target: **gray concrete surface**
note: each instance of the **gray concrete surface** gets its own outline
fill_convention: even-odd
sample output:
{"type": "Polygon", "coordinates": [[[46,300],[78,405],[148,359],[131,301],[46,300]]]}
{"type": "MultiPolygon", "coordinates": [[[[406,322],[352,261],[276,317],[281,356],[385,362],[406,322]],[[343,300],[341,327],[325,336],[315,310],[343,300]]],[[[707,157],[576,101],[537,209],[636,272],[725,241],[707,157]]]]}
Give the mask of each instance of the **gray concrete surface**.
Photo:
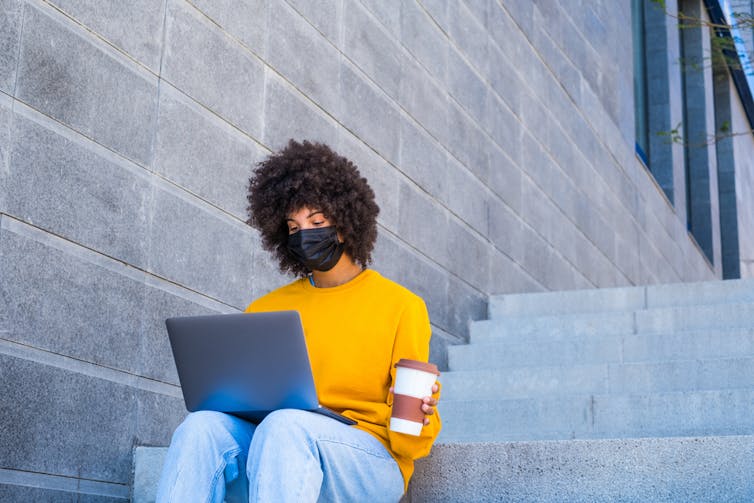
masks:
{"type": "Polygon", "coordinates": [[[715,503],[751,501],[754,497],[754,436],[723,436],[698,438],[664,438],[491,443],[445,444],[436,445],[428,458],[419,462],[410,489],[410,502],[549,502],[556,503],[633,501],[650,503],[690,501],[715,503]]]}

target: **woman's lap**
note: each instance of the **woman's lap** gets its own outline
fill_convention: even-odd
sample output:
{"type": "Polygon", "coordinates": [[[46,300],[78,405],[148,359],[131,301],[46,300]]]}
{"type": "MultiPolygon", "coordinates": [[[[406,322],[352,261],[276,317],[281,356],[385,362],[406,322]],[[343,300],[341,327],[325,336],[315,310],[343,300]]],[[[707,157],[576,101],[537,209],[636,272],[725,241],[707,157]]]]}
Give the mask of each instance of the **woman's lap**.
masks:
{"type": "Polygon", "coordinates": [[[246,489],[251,491],[250,501],[318,501],[338,501],[398,501],[403,491],[403,479],[397,464],[383,446],[370,434],[322,415],[305,411],[286,409],[271,413],[257,428],[247,421],[221,413],[206,412],[192,413],[175,432],[161,480],[158,501],[170,501],[171,488],[175,502],[188,495],[208,494],[208,501],[221,501],[223,496],[229,501],[247,501],[246,489]]]}

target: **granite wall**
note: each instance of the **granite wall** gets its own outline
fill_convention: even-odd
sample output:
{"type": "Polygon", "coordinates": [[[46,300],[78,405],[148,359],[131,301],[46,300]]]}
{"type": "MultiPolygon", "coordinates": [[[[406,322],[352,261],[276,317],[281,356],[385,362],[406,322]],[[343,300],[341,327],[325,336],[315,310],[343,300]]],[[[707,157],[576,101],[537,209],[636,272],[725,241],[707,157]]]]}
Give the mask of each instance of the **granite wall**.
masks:
{"type": "Polygon", "coordinates": [[[164,445],[185,412],[162,322],[167,316],[241,310],[252,299],[289,280],[277,273],[244,220],[246,182],[251,165],[292,138],[325,141],[356,162],[373,186],[382,209],[374,267],[424,296],[434,327],[432,359],[444,366],[444,346],[466,341],[468,320],[485,318],[488,294],[712,279],[717,275],[687,234],[685,222],[634,155],[630,2],[582,2],[573,11],[554,1],[506,0],[322,0],[240,0],[236,2],[201,0],[0,0],[0,501],[118,501],[128,498],[133,445],[164,445]]]}

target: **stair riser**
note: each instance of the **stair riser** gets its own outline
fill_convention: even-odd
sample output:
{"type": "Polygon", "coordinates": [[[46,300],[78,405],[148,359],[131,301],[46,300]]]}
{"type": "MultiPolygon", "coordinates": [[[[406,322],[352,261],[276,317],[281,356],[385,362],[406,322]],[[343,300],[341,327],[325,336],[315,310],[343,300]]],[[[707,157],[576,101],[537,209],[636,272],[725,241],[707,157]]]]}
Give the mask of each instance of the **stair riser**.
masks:
{"type": "Polygon", "coordinates": [[[656,334],[645,336],[628,336],[624,338],[623,347],[623,357],[625,362],[639,362],[702,359],[741,357],[754,356],[754,327],[744,329],[720,330],[712,330],[701,332],[686,332],[662,334],[656,334]]]}
{"type": "Polygon", "coordinates": [[[570,316],[566,317],[522,318],[515,318],[499,321],[489,320],[472,322],[470,326],[470,342],[475,343],[536,341],[559,340],[578,335],[582,336],[597,335],[606,336],[623,335],[635,333],[635,322],[633,313],[623,314],[570,316]]]}
{"type": "Polygon", "coordinates": [[[574,365],[711,359],[754,356],[754,329],[736,329],[727,331],[689,332],[663,334],[612,336],[593,335],[589,337],[575,336],[557,341],[539,341],[528,343],[477,343],[447,347],[450,371],[495,369],[537,366],[574,365]]]}
{"type": "Polygon", "coordinates": [[[701,306],[693,309],[684,308],[650,311],[640,311],[636,313],[636,327],[637,333],[669,333],[681,331],[699,330],[705,328],[713,329],[754,327],[754,304],[737,304],[722,306],[701,306]]]}
{"type": "Polygon", "coordinates": [[[472,343],[510,342],[561,340],[576,336],[602,335],[603,336],[637,334],[641,335],[671,333],[682,331],[723,330],[754,327],[754,304],[738,304],[722,306],[701,306],[693,308],[679,308],[645,311],[632,313],[591,314],[555,317],[513,318],[498,321],[490,320],[473,322],[470,327],[472,343]]]}
{"type": "Polygon", "coordinates": [[[754,434],[754,391],[748,390],[719,391],[619,396],[579,396],[532,399],[466,402],[441,400],[438,410],[443,420],[442,441],[500,441],[538,439],[601,438],[754,434]]]}
{"type": "Polygon", "coordinates": [[[492,319],[514,316],[528,316],[596,312],[617,312],[656,308],[743,302],[754,302],[754,280],[749,279],[719,282],[691,283],[634,287],[558,292],[547,292],[532,294],[492,296],[489,303],[489,314],[492,319]]]}
{"type": "Polygon", "coordinates": [[[644,288],[631,288],[600,289],[564,292],[547,292],[534,294],[491,296],[488,306],[490,319],[503,319],[508,317],[554,315],[561,314],[615,312],[631,311],[645,308],[646,304],[644,288]]]}
{"type": "Polygon", "coordinates": [[[552,442],[517,442],[513,443],[436,445],[429,457],[418,461],[409,492],[411,502],[453,503],[463,501],[486,502],[546,503],[627,501],[660,503],[681,502],[709,503],[754,501],[754,486],[751,475],[754,471],[754,436],[731,437],[635,439],[552,442]]]}
{"type": "Polygon", "coordinates": [[[521,368],[475,372],[451,372],[442,377],[442,399],[453,400],[490,400],[514,398],[524,398],[530,396],[588,393],[603,394],[609,392],[608,383],[608,366],[601,366],[521,368]]]}
{"type": "Polygon", "coordinates": [[[444,400],[494,400],[552,395],[595,394],[636,394],[684,391],[697,391],[754,388],[754,358],[657,363],[618,364],[556,367],[531,367],[446,373],[442,379],[444,400]]]}
{"type": "Polygon", "coordinates": [[[452,371],[556,365],[581,364],[594,364],[620,362],[622,358],[623,337],[610,336],[604,337],[581,338],[577,340],[551,341],[528,344],[473,344],[448,347],[448,355],[449,367],[452,371]]]}

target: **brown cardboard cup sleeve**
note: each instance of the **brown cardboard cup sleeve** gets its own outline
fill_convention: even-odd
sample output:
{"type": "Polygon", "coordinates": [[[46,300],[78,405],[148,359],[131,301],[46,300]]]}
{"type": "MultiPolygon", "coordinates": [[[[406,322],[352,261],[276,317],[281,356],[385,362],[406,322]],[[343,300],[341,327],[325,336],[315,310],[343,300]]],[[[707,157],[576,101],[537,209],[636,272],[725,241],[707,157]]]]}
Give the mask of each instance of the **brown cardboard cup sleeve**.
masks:
{"type": "Polygon", "coordinates": [[[392,417],[414,422],[423,422],[425,415],[422,409],[423,399],[397,393],[394,397],[392,413],[392,417]]]}

